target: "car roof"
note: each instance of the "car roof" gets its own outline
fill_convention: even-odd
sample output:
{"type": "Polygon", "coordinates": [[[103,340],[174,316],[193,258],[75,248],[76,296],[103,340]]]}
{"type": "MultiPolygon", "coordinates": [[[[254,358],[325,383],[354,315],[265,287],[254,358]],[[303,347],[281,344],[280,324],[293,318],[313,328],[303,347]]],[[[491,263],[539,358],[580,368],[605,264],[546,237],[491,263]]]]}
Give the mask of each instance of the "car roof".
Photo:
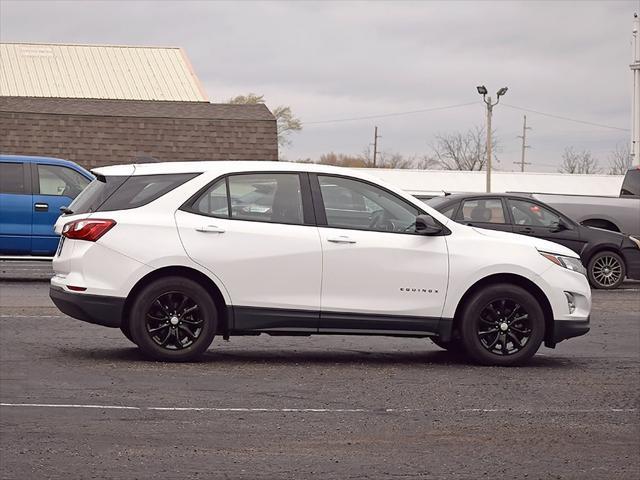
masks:
{"type": "Polygon", "coordinates": [[[197,161],[179,162],[168,161],[168,162],[126,164],[127,165],[115,165],[97,168],[91,171],[102,176],[134,175],[146,175],[215,172],[223,173],[228,172],[257,171],[293,171],[323,173],[345,174],[350,173],[361,178],[362,174],[351,169],[326,165],[307,163],[300,163],[280,161],[197,161]]]}
{"type": "Polygon", "coordinates": [[[533,200],[531,194],[525,193],[513,193],[507,192],[505,193],[471,192],[469,193],[463,193],[449,194],[443,197],[436,197],[426,201],[431,205],[436,204],[440,205],[470,198],[480,198],[484,197],[491,198],[514,198],[526,200],[533,200]]]}

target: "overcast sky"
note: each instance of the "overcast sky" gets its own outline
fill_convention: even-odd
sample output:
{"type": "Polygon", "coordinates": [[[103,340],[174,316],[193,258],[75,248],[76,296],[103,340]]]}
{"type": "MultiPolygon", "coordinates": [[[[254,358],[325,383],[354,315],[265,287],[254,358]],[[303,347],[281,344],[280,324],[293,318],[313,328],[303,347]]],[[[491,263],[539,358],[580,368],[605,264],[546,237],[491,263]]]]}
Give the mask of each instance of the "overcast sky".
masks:
{"type": "Polygon", "coordinates": [[[503,146],[499,169],[510,170],[518,168],[513,162],[519,160],[523,111],[517,110],[515,106],[618,128],[605,128],[528,113],[529,130],[527,160],[533,163],[531,170],[556,171],[564,146],[591,150],[606,168],[608,151],[629,140],[631,77],[631,36],[633,13],[640,10],[640,0],[619,1],[465,2],[344,2],[84,1],[56,1],[0,0],[0,39],[4,41],[179,46],[185,49],[212,102],[223,102],[236,95],[251,92],[264,94],[269,106],[288,105],[306,123],[302,132],[292,135],[292,144],[282,152],[287,159],[314,158],[328,152],[358,154],[372,141],[374,126],[379,126],[381,150],[419,156],[429,153],[436,134],[468,129],[485,123],[485,112],[474,87],[484,83],[492,93],[502,86],[509,86],[508,93],[494,112],[494,127],[503,146]],[[314,123],[331,120],[396,113],[471,103],[457,108],[353,121],[314,123]]]}

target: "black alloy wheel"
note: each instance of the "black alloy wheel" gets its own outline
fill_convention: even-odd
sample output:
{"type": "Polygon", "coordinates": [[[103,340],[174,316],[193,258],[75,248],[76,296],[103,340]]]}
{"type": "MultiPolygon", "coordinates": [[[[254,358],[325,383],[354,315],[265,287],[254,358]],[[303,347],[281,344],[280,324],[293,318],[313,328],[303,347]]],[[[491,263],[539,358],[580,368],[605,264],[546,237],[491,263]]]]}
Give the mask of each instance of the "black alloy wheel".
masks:
{"type": "Polygon", "coordinates": [[[172,361],[189,361],[195,359],[205,352],[211,343],[217,330],[217,309],[211,296],[203,286],[191,279],[182,277],[165,277],[156,280],[145,287],[135,296],[129,317],[129,327],[132,338],[146,356],[157,360],[172,361]]]}
{"type": "Polygon", "coordinates": [[[465,302],[459,322],[459,328],[465,350],[472,359],[481,364],[506,366],[521,364],[532,357],[538,350],[544,338],[545,330],[545,322],[544,313],[538,301],[528,290],[516,285],[500,283],[481,287],[465,302]]]}
{"type": "Polygon", "coordinates": [[[589,281],[594,288],[603,289],[614,289],[619,287],[622,283],[626,275],[626,269],[623,259],[617,254],[611,251],[603,251],[597,253],[590,259],[587,270],[589,281]]]}
{"type": "Polygon", "coordinates": [[[152,302],[146,314],[146,329],[148,334],[154,342],[160,346],[169,350],[178,350],[189,347],[198,339],[202,332],[203,320],[200,315],[200,308],[192,298],[182,292],[172,291],[161,295],[152,302]]]}
{"type": "Polygon", "coordinates": [[[477,335],[482,346],[488,351],[497,355],[511,355],[520,351],[525,347],[531,336],[532,330],[528,312],[522,305],[511,299],[502,299],[491,302],[480,312],[477,330],[477,335]]]}

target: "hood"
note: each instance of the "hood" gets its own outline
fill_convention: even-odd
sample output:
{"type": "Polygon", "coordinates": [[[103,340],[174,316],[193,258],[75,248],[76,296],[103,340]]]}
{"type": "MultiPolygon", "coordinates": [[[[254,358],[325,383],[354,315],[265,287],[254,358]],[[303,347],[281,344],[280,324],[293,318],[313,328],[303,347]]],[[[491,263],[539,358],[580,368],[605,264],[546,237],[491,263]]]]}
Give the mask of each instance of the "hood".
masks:
{"type": "Polygon", "coordinates": [[[534,237],[507,232],[472,227],[473,230],[479,234],[509,242],[518,244],[531,246],[540,251],[576,258],[579,258],[578,254],[566,247],[562,245],[552,242],[534,237]]]}

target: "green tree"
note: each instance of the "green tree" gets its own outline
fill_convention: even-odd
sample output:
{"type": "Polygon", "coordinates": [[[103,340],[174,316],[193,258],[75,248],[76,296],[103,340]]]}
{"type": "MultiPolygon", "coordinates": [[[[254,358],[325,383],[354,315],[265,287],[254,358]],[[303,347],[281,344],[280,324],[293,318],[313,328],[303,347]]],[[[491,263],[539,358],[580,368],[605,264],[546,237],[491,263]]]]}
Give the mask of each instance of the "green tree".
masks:
{"type": "MultiPolygon", "coordinates": [[[[302,130],[302,121],[294,115],[289,106],[280,105],[274,108],[272,112],[277,122],[278,143],[281,148],[292,143],[289,137],[290,134],[302,130]]],[[[228,103],[233,104],[265,104],[264,95],[259,95],[252,93],[245,95],[241,95],[231,98],[228,103]]]]}

